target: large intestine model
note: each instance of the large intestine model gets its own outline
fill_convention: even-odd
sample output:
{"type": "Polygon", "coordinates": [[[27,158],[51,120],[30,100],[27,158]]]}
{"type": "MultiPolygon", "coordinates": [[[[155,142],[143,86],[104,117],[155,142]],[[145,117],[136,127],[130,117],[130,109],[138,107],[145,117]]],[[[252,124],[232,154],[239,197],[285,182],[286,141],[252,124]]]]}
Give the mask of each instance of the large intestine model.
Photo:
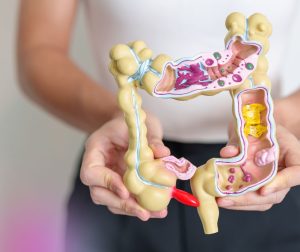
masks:
{"type": "Polygon", "coordinates": [[[226,26],[228,33],[225,38],[225,50],[208,53],[203,53],[191,58],[184,58],[173,61],[167,56],[162,54],[153,59],[151,50],[141,41],[136,41],[127,45],[121,44],[114,46],[110,53],[111,60],[110,70],[114,76],[119,86],[118,100],[120,107],[123,111],[129,131],[129,147],[125,157],[125,161],[128,167],[124,176],[125,185],[131,193],[135,195],[140,205],[151,211],[158,211],[166,208],[173,197],[183,203],[197,208],[206,234],[218,233],[218,224],[219,212],[215,197],[242,195],[247,192],[256,190],[270,181],[275,175],[277,170],[278,148],[275,135],[275,125],[273,117],[273,104],[270,94],[270,81],[267,75],[268,62],[265,56],[269,48],[268,38],[271,34],[272,28],[266,17],[260,14],[254,14],[248,18],[239,13],[231,13],[226,20],[226,26]],[[138,87],[144,89],[151,95],[156,97],[183,100],[194,98],[200,95],[214,95],[222,91],[228,90],[231,94],[236,133],[240,143],[240,154],[232,158],[212,158],[205,164],[197,168],[187,160],[183,158],[178,159],[172,156],[159,159],[155,159],[147,141],[146,115],[141,106],[141,98],[137,92],[138,87]],[[176,179],[190,179],[193,194],[176,189],[176,179]]]}

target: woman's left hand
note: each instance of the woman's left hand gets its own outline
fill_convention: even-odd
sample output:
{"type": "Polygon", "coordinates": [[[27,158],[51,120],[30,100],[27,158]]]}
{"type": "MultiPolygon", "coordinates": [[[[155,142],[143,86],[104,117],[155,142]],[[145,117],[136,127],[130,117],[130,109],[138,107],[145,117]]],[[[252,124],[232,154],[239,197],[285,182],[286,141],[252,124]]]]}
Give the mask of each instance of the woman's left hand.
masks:
{"type": "MultiPolygon", "coordinates": [[[[227,209],[237,210],[258,211],[265,211],[271,208],[275,204],[281,203],[291,188],[294,186],[300,185],[300,144],[297,138],[288,131],[288,130],[281,126],[277,126],[277,138],[280,150],[280,153],[278,167],[278,172],[274,179],[268,184],[264,186],[257,191],[247,193],[237,197],[226,197],[218,198],[217,201],[219,206],[227,209]]],[[[228,145],[220,151],[222,157],[229,157],[236,156],[239,151],[237,146],[233,145],[228,145]]],[[[234,143],[234,138],[230,140],[234,143]]]]}

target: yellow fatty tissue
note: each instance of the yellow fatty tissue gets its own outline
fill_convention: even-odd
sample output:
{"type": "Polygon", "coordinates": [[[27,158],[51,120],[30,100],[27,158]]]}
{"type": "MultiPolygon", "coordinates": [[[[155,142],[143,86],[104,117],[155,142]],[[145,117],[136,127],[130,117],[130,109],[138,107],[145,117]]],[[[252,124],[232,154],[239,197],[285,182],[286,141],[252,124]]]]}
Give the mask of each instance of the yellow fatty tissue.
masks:
{"type": "Polygon", "coordinates": [[[245,121],[245,123],[244,132],[246,136],[251,135],[257,138],[258,138],[267,131],[267,127],[261,124],[261,112],[265,110],[266,108],[264,105],[256,103],[252,103],[254,104],[250,104],[243,106],[242,110],[242,114],[245,121]]]}

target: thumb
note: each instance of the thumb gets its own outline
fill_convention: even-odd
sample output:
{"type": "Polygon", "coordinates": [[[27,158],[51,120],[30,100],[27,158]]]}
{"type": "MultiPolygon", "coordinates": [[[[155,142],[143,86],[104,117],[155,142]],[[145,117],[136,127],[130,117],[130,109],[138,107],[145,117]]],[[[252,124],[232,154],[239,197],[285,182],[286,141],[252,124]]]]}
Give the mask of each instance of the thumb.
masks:
{"type": "Polygon", "coordinates": [[[161,138],[156,137],[152,137],[154,138],[149,139],[149,145],[153,152],[155,158],[160,158],[165,157],[170,155],[170,151],[168,147],[165,146],[161,138]]]}
{"type": "Polygon", "coordinates": [[[147,136],[149,145],[153,152],[155,158],[162,158],[170,155],[170,151],[168,147],[165,146],[162,140],[163,133],[161,124],[158,118],[149,113],[147,113],[147,117],[146,122],[148,131],[147,132],[147,136]]]}
{"type": "Polygon", "coordinates": [[[225,147],[223,147],[220,151],[220,156],[224,158],[228,158],[236,156],[239,154],[239,143],[237,135],[234,128],[234,125],[233,120],[229,125],[228,129],[228,133],[229,139],[225,147]]]}

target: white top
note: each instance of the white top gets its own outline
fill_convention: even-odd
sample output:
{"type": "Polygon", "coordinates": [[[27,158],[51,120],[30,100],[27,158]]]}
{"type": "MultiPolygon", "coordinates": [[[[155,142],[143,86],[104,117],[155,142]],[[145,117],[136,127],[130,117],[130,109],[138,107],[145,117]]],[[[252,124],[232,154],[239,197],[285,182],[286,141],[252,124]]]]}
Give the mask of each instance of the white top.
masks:
{"type": "MultiPolygon", "coordinates": [[[[270,69],[269,74],[273,84],[273,97],[278,97],[283,88],[280,84],[282,65],[286,56],[285,51],[289,44],[289,37],[299,8],[296,0],[275,1],[249,0],[232,0],[228,1],[212,0],[208,1],[198,0],[93,0],[84,0],[93,49],[99,72],[99,82],[112,91],[117,92],[117,85],[108,70],[109,58],[109,51],[114,44],[125,43],[136,40],[144,40],[153,51],[155,55],[162,53],[168,54],[174,59],[182,57],[193,56],[201,52],[220,50],[224,48],[224,38],[227,32],[224,23],[228,14],[235,11],[240,12],[248,16],[256,12],[260,12],[267,16],[273,26],[273,33],[270,39],[271,48],[268,54],[270,69]]],[[[203,96],[184,102],[168,99],[169,100],[155,98],[141,90],[143,101],[143,107],[152,112],[160,118],[163,126],[165,138],[171,140],[176,140],[186,142],[204,142],[208,143],[226,141],[227,137],[227,124],[232,119],[231,104],[231,99],[228,92],[223,92],[217,95],[209,97],[203,96]]]]}

